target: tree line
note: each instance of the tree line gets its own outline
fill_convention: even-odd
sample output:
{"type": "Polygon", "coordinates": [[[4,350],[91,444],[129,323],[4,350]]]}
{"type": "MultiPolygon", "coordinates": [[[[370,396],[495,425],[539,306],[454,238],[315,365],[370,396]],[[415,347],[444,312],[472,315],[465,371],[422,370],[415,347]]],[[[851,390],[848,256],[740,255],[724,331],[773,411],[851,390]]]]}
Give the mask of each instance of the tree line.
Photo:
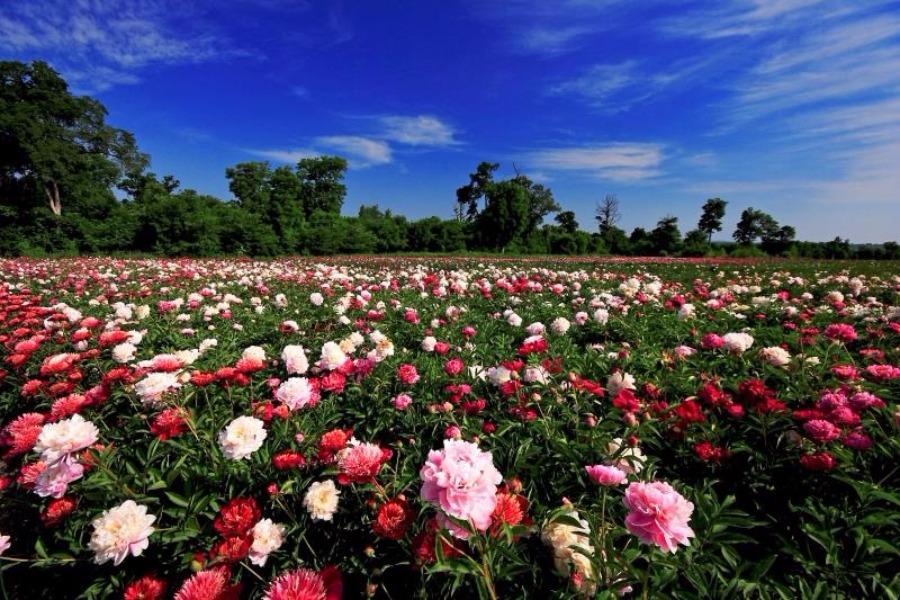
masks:
{"type": "Polygon", "coordinates": [[[173,175],[160,176],[148,171],[149,157],[139,150],[133,134],[106,123],[107,109],[96,99],[71,93],[64,79],[44,62],[0,61],[0,255],[143,253],[174,256],[253,255],[483,251],[521,253],[666,255],[702,256],[729,253],[741,255],[769,254],[841,258],[900,258],[896,243],[859,247],[839,238],[825,244],[796,242],[793,228],[754,208],[744,209],[733,236],[734,244],[713,243],[712,236],[721,230],[727,202],[718,198],[707,200],[696,228],[682,235],[676,217],[664,216],[652,230],[637,227],[629,234],[617,226],[622,214],[617,197],[608,194],[597,206],[595,231],[581,229],[573,211],[562,209],[549,188],[518,172],[509,179],[497,179],[498,163],[482,162],[456,192],[455,219],[434,217],[412,220],[374,205],[362,205],[354,217],[340,214],[346,195],[347,160],[334,155],[301,159],[296,165],[272,167],[268,162],[243,162],[225,170],[233,200],[227,201],[183,187],[173,175]]]}

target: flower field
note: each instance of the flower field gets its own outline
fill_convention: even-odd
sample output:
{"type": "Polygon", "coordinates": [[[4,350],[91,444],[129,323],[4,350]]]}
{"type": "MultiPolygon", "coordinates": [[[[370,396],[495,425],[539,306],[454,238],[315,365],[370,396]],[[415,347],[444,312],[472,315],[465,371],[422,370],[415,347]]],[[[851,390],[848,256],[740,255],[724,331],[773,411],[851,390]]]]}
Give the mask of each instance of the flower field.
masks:
{"type": "Polygon", "coordinates": [[[900,271],[896,264],[679,261],[583,261],[349,257],[266,261],[69,259],[0,261],[0,583],[5,597],[211,600],[231,598],[301,599],[462,597],[896,598],[900,589],[900,443],[900,271]]]}

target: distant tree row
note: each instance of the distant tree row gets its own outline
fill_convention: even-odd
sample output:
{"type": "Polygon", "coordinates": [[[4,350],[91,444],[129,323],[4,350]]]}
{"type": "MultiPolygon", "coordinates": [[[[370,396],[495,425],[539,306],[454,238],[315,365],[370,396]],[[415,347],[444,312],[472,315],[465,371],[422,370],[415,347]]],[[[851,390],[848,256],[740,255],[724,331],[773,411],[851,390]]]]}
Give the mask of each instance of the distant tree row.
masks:
{"type": "Polygon", "coordinates": [[[293,166],[272,167],[266,162],[243,162],[225,170],[233,202],[181,188],[177,179],[148,172],[149,157],[139,151],[133,135],[106,123],[106,109],[97,99],[71,94],[65,81],[45,63],[0,62],[0,255],[23,255],[134,252],[165,255],[256,255],[484,251],[526,253],[668,255],[765,254],[842,258],[900,258],[896,243],[855,247],[841,238],[824,244],[796,242],[794,227],[779,225],[772,216],[750,207],[743,211],[730,244],[712,242],[713,233],[721,231],[727,203],[718,197],[707,200],[696,228],[682,236],[676,216],[664,216],[650,232],[638,226],[629,234],[617,226],[622,211],[617,196],[607,195],[596,209],[597,231],[589,232],[581,228],[573,211],[562,209],[550,189],[519,172],[509,179],[497,179],[498,163],[482,162],[456,192],[455,219],[427,218],[413,221],[372,204],[360,206],[357,216],[342,216],[347,160],[336,156],[307,157],[293,166]]]}

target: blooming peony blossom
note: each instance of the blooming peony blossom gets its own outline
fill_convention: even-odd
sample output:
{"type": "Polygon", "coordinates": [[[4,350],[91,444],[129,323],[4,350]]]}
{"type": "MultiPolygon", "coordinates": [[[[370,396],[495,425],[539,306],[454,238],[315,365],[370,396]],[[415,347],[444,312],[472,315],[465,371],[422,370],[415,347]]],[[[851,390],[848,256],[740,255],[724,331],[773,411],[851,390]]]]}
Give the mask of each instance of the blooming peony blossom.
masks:
{"type": "MultiPolygon", "coordinates": [[[[486,531],[491,523],[491,514],[495,508],[497,487],[502,481],[502,476],[494,466],[491,453],[482,451],[473,443],[457,440],[444,439],[443,450],[433,450],[429,452],[428,458],[420,473],[423,483],[421,495],[423,499],[438,505],[446,515],[469,522],[479,531],[486,531]]],[[[465,532],[453,531],[459,537],[466,537],[465,532]]]]}
{"type": "Polygon", "coordinates": [[[11,545],[10,540],[10,536],[0,534],[0,557],[9,549],[11,545]]]}
{"type": "Polygon", "coordinates": [[[158,403],[164,394],[182,387],[175,372],[154,372],[149,374],[141,380],[135,386],[135,391],[140,397],[143,403],[152,405],[158,403]]]}
{"type": "Polygon", "coordinates": [[[81,478],[84,472],[84,467],[70,455],[66,456],[49,465],[40,473],[35,483],[34,492],[39,496],[44,497],[61,498],[67,491],[70,483],[81,478]]]}
{"type": "Polygon", "coordinates": [[[694,506],[666,482],[632,482],[625,491],[624,503],[630,511],[625,520],[626,527],[643,542],[655,544],[663,550],[674,553],[677,549],[678,544],[689,545],[689,539],[695,536],[689,522],[694,506]]]}
{"type": "Polygon", "coordinates": [[[112,560],[115,565],[119,565],[128,555],[139,556],[149,545],[149,537],[154,531],[153,524],[156,517],[147,513],[147,507],[128,500],[119,505],[106,511],[92,522],[93,530],[89,546],[95,553],[95,562],[100,565],[112,560]]]}
{"type": "Polygon", "coordinates": [[[175,594],[174,600],[231,600],[237,598],[240,591],[240,585],[230,586],[227,568],[214,568],[198,572],[188,579],[175,594]]]}
{"type": "Polygon", "coordinates": [[[337,489],[333,480],[327,480],[322,482],[316,482],[311,484],[303,500],[303,504],[306,509],[314,520],[318,520],[331,521],[334,514],[338,507],[339,496],[341,492],[337,489]]]}
{"type": "Polygon", "coordinates": [[[318,573],[307,568],[300,568],[283,573],[273,580],[266,592],[263,600],[340,600],[344,594],[340,572],[334,567],[327,567],[318,573]]]}
{"type": "Polygon", "coordinates": [[[561,335],[566,333],[570,329],[571,325],[570,321],[563,317],[557,317],[551,324],[550,328],[553,333],[561,335]]]}
{"type": "Polygon", "coordinates": [[[639,447],[635,446],[628,446],[622,447],[624,441],[620,438],[616,438],[607,445],[607,453],[613,458],[613,465],[627,474],[637,474],[642,470],[646,459],[639,447]]]}
{"type": "Polygon", "coordinates": [[[136,346],[128,342],[124,342],[113,347],[112,352],[112,359],[119,363],[125,363],[129,362],[135,358],[135,354],[137,350],[136,346]]]}
{"type": "Polygon", "coordinates": [[[626,472],[614,466],[608,465],[593,465],[584,467],[592,481],[596,484],[604,486],[617,486],[625,483],[627,479],[626,472]]]}
{"type": "Polygon", "coordinates": [[[258,566],[264,566],[267,561],[268,555],[280,548],[284,540],[285,527],[283,525],[274,523],[271,519],[266,518],[261,520],[256,523],[252,530],[253,541],[250,549],[249,558],[252,563],[258,566]]]}
{"type": "Polygon", "coordinates": [[[340,472],[337,480],[341,483],[363,483],[371,481],[380,470],[385,458],[384,452],[379,446],[369,443],[362,443],[353,438],[348,446],[337,453],[337,461],[340,472]]]}
{"type": "Polygon", "coordinates": [[[754,338],[749,334],[742,332],[733,332],[722,335],[723,345],[726,351],[740,355],[750,348],[754,342],[754,338]]]}
{"type": "Polygon", "coordinates": [[[788,351],[778,346],[773,346],[764,348],[759,351],[759,356],[765,361],[773,366],[780,367],[787,366],[791,360],[791,356],[788,351]]]}
{"type": "Polygon", "coordinates": [[[288,373],[301,375],[307,372],[309,365],[308,359],[305,353],[303,346],[297,345],[288,345],[283,348],[281,355],[282,360],[288,373]]]}
{"type": "Polygon", "coordinates": [[[337,342],[329,341],[322,346],[321,353],[321,358],[318,364],[322,368],[326,370],[334,370],[340,368],[348,359],[346,355],[337,342]]]}
{"type": "Polygon", "coordinates": [[[611,396],[615,396],[622,390],[636,390],[635,378],[629,374],[621,371],[617,371],[608,377],[607,382],[607,390],[611,396]]]}
{"type": "Polygon", "coordinates": [[[53,423],[44,424],[34,449],[42,454],[42,458],[48,462],[54,462],[67,455],[88,447],[97,441],[99,432],[96,426],[91,422],[86,420],[78,413],[68,419],[53,423]]]}
{"type": "Polygon", "coordinates": [[[291,410],[297,410],[308,406],[313,407],[317,404],[320,398],[320,394],[311,384],[307,378],[303,377],[293,377],[280,384],[275,394],[275,398],[282,402],[291,410]]]}
{"type": "Polygon", "coordinates": [[[313,292],[309,298],[311,303],[316,306],[320,306],[324,303],[324,298],[322,294],[318,292],[313,292]]]}
{"type": "Polygon", "coordinates": [[[241,416],[230,422],[219,434],[218,440],[223,452],[228,459],[238,460],[246,458],[261,447],[267,435],[263,421],[249,416],[241,416]]]}
{"type": "Polygon", "coordinates": [[[544,526],[541,531],[541,540],[552,548],[555,568],[561,574],[566,576],[577,574],[590,580],[593,576],[593,568],[589,557],[596,551],[590,542],[590,528],[588,522],[580,517],[579,513],[571,507],[562,514],[570,519],[574,519],[580,526],[576,526],[567,521],[551,521],[544,526]]]}

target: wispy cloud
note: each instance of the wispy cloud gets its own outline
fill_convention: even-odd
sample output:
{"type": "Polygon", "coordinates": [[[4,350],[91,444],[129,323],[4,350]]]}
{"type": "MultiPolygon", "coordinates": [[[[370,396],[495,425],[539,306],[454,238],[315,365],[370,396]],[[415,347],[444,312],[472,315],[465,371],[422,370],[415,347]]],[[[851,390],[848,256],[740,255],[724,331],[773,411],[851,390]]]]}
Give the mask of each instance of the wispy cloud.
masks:
{"type": "Polygon", "coordinates": [[[206,27],[196,11],[172,0],[106,0],[99,2],[84,0],[49,0],[45,2],[17,2],[5,7],[5,14],[0,17],[0,48],[10,52],[42,57],[61,69],[77,88],[87,91],[101,91],[115,85],[137,83],[142,69],[152,65],[197,63],[249,54],[234,47],[225,39],[206,27]]]}
{"type": "Polygon", "coordinates": [[[427,115],[419,115],[417,116],[388,116],[380,117],[379,120],[384,129],[380,136],[388,140],[412,146],[451,146],[461,143],[455,139],[455,132],[452,127],[435,116],[427,115]]]}
{"type": "Polygon", "coordinates": [[[291,87],[290,92],[295,97],[306,100],[310,98],[310,91],[305,87],[297,85],[291,87]]]}
{"type": "Polygon", "coordinates": [[[358,169],[391,163],[393,160],[392,151],[389,145],[383,141],[361,136],[342,135],[322,136],[313,139],[309,147],[281,149],[251,149],[247,151],[257,156],[282,163],[295,163],[302,159],[327,154],[336,154],[347,158],[351,167],[358,169]]]}
{"type": "Polygon", "coordinates": [[[392,151],[389,145],[383,141],[362,136],[346,135],[337,135],[335,136],[326,136],[317,138],[317,143],[327,148],[346,154],[353,165],[358,168],[386,164],[392,162],[392,151]]]}
{"type": "Polygon", "coordinates": [[[662,145],[651,143],[610,143],[610,144],[575,147],[552,148],[534,151],[527,155],[528,163],[540,169],[551,171],[573,171],[603,179],[621,182],[643,180],[660,175],[664,154],[662,145]]]}
{"type": "Polygon", "coordinates": [[[537,54],[547,56],[556,56],[577,50],[584,43],[584,38],[595,31],[593,28],[585,26],[570,26],[568,27],[536,27],[524,30],[514,39],[518,50],[527,54],[537,54]]]}

